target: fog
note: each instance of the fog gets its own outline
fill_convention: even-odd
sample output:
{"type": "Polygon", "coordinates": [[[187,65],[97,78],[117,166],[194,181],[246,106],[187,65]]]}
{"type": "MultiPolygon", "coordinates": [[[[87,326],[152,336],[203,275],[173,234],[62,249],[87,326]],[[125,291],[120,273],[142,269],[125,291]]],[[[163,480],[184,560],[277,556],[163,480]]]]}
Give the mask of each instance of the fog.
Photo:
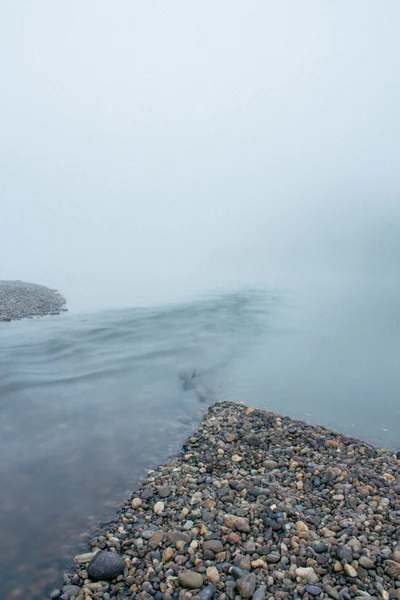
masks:
{"type": "Polygon", "coordinates": [[[229,287],[260,285],[290,286],[294,280],[382,278],[387,282],[397,281],[400,255],[399,149],[400,129],[400,5],[398,0],[374,1],[235,1],[204,2],[172,1],[67,2],[7,0],[2,3],[0,28],[1,60],[0,129],[1,279],[24,279],[60,288],[74,306],[119,305],[229,287]]]}

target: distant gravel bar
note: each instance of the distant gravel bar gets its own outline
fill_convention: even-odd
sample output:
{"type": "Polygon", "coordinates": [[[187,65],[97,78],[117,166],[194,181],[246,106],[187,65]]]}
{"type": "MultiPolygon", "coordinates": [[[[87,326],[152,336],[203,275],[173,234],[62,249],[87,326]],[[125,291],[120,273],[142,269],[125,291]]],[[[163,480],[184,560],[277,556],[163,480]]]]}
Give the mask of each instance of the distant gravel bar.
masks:
{"type": "Polygon", "coordinates": [[[16,280],[11,281],[0,281],[0,321],[8,321],[50,315],[57,315],[63,312],[67,311],[66,302],[62,295],[56,290],[40,285],[16,280]]]}
{"type": "Polygon", "coordinates": [[[202,423],[187,440],[181,453],[170,461],[150,471],[138,490],[121,505],[118,515],[93,540],[89,552],[75,557],[75,568],[64,576],[63,585],[50,594],[50,598],[64,600],[120,599],[145,600],[398,600],[400,596],[400,456],[319,426],[313,426],[268,412],[225,401],[214,405],[207,412],[202,423]]]}

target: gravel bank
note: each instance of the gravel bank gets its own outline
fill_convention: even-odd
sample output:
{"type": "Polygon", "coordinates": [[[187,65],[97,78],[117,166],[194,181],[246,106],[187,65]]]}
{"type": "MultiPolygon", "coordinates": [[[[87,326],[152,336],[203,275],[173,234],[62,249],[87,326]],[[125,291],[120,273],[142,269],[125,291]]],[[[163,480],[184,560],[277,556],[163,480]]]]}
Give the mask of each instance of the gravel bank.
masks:
{"type": "Polygon", "coordinates": [[[176,459],[149,472],[140,489],[124,502],[116,519],[93,540],[91,552],[75,557],[76,570],[64,576],[64,585],[52,593],[51,598],[110,599],[137,598],[141,600],[213,600],[327,598],[342,600],[373,598],[388,600],[400,599],[400,462],[393,453],[373,448],[368,444],[324,429],[230,402],[220,402],[209,409],[201,425],[186,442],[182,452],[176,459]]]}
{"type": "Polygon", "coordinates": [[[66,311],[66,302],[59,292],[41,285],[34,284],[16,280],[17,281],[0,281],[0,321],[8,321],[48,315],[56,315],[66,311]]]}

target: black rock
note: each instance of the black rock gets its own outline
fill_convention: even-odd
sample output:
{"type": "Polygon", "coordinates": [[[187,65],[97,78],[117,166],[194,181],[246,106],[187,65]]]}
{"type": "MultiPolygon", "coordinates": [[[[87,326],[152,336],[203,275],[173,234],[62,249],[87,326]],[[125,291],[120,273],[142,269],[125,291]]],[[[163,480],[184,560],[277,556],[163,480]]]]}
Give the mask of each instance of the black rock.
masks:
{"type": "Polygon", "coordinates": [[[88,567],[88,574],[91,579],[98,580],[111,580],[124,572],[125,564],[121,556],[113,552],[104,551],[96,554],[93,558],[88,567]]]}
{"type": "Polygon", "coordinates": [[[399,450],[396,454],[396,458],[400,460],[400,452],[399,450]]]}

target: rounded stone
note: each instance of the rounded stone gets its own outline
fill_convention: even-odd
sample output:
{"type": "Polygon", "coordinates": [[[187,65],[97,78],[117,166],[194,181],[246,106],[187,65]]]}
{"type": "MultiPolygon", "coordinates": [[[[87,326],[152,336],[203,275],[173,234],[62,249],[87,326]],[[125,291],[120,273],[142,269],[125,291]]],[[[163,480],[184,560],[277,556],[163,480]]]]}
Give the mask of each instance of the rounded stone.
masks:
{"type": "Polygon", "coordinates": [[[123,559],[117,554],[113,552],[105,551],[96,554],[89,565],[87,570],[88,572],[89,578],[96,580],[111,580],[123,573],[125,566],[123,559]]]}
{"type": "Polygon", "coordinates": [[[153,509],[156,514],[161,515],[164,510],[165,506],[163,502],[160,501],[155,504],[153,509]]]}
{"type": "Polygon", "coordinates": [[[237,588],[239,592],[241,597],[245,599],[248,599],[252,597],[254,593],[256,584],[256,577],[254,573],[250,573],[237,581],[237,588]]]}
{"type": "Polygon", "coordinates": [[[188,589],[197,589],[202,587],[203,583],[203,576],[199,573],[191,571],[186,571],[178,574],[179,583],[183,588],[188,589]]]}
{"type": "Polygon", "coordinates": [[[214,553],[222,552],[223,550],[223,544],[218,540],[209,540],[204,543],[203,548],[205,550],[211,551],[214,553]]]}
{"type": "Polygon", "coordinates": [[[371,558],[368,557],[364,555],[360,557],[358,561],[359,565],[365,569],[369,570],[374,569],[374,563],[371,558]]]}
{"type": "Polygon", "coordinates": [[[320,587],[312,585],[308,585],[307,587],[306,585],[306,590],[310,595],[315,596],[319,595],[321,592],[322,591],[320,587]]]}

